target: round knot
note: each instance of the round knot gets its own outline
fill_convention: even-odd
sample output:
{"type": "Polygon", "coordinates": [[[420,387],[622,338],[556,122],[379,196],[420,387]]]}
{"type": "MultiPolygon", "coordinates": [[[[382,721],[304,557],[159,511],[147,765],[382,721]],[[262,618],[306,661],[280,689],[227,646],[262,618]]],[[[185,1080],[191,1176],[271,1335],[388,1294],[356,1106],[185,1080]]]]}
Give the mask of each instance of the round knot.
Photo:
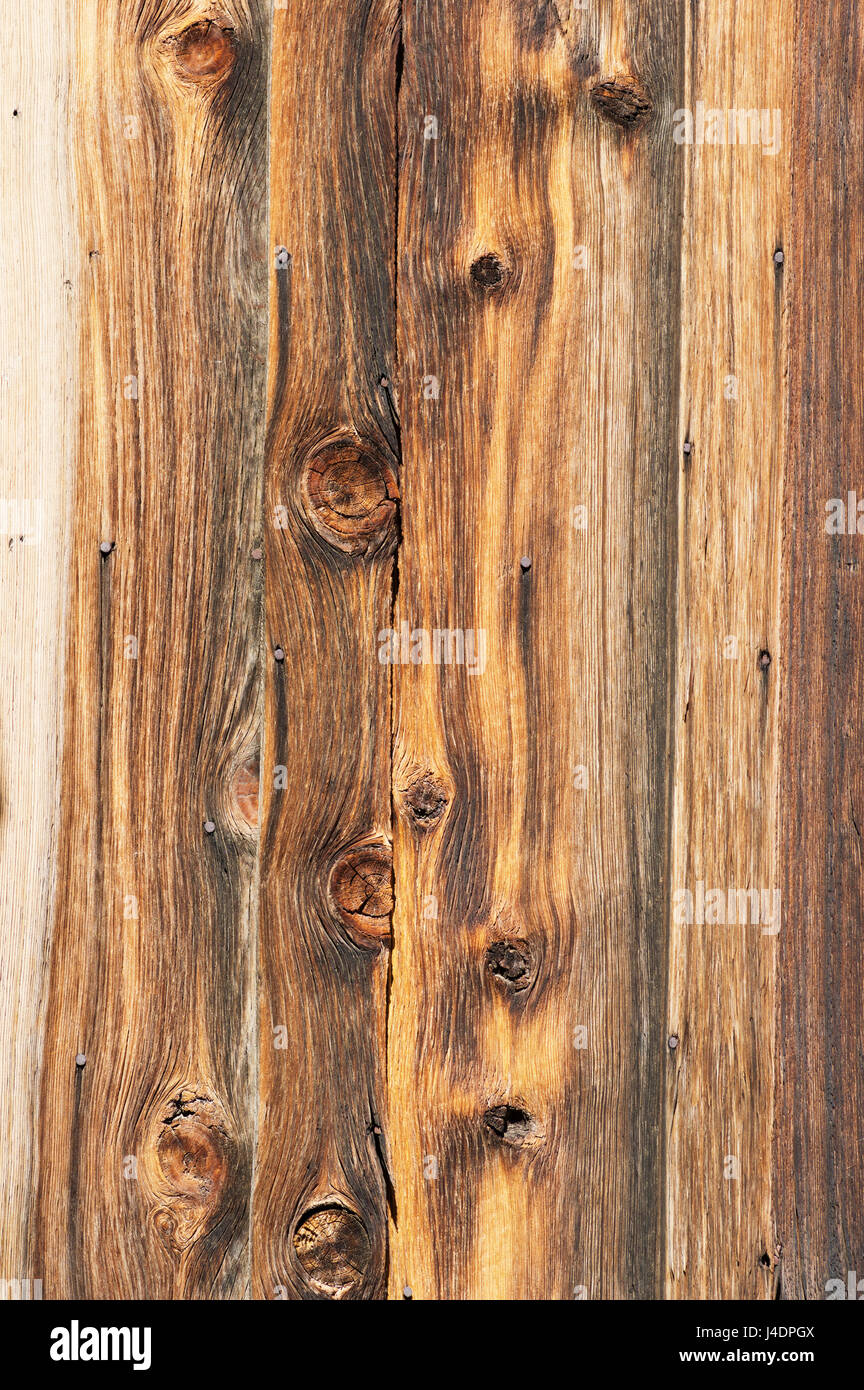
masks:
{"type": "Polygon", "coordinates": [[[394,902],[392,875],[392,848],[381,841],[370,841],[347,848],[336,862],[330,876],[330,894],[337,911],[355,944],[366,947],[379,945],[389,940],[394,902]]]}
{"type": "Polygon", "coordinates": [[[448,790],[437,776],[431,771],[425,771],[418,774],[400,794],[401,804],[411,824],[417,829],[425,832],[433,829],[441,820],[447,808],[449,800],[448,790]]]}
{"type": "Polygon", "coordinates": [[[303,480],[303,497],[307,513],[316,530],[334,546],[348,553],[363,553],[393,531],[399,494],[395,476],[389,465],[380,455],[353,441],[332,441],[319,448],[307,463],[303,480]]]}
{"type": "Polygon", "coordinates": [[[486,968],[501,985],[515,993],[525,990],[532,982],[533,975],[531,963],[529,943],[521,938],[496,941],[489,945],[486,951],[486,968]]]}
{"type": "Polygon", "coordinates": [[[361,1285],[371,1259],[371,1243],[364,1224],[355,1213],[339,1205],[315,1208],[301,1217],[294,1232],[293,1244],[298,1259],[313,1286],[330,1298],[342,1298],[361,1285]]]}
{"type": "Polygon", "coordinates": [[[651,97],[640,81],[634,76],[626,75],[593,84],[590,94],[592,103],[600,116],[626,132],[634,132],[640,129],[650,117],[653,107],[651,97]]]}
{"type": "Polygon", "coordinates": [[[226,77],[233,67],[236,57],[236,42],[233,29],[222,27],[210,20],[203,20],[190,26],[172,40],[175,62],[182,75],[193,80],[226,77]]]}
{"type": "Polygon", "coordinates": [[[505,280],[507,273],[505,265],[498,256],[492,253],[487,253],[475,260],[471,266],[470,273],[471,279],[475,286],[484,291],[491,291],[501,287],[505,280]]]}

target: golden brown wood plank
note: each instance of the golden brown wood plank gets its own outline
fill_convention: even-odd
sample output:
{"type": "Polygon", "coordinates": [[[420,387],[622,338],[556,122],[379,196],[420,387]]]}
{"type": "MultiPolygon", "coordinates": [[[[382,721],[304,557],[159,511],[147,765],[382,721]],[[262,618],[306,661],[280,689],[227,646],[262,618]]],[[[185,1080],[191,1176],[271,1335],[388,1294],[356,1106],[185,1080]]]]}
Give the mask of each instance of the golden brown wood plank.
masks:
{"type": "Polygon", "coordinates": [[[68,522],[68,464],[75,428],[77,278],[72,175],[66,140],[72,37],[65,9],[43,0],[15,0],[4,11],[5,42],[0,47],[0,89],[3,93],[3,148],[0,163],[0,233],[8,268],[0,280],[0,757],[0,1129],[0,1280],[37,1280],[43,1271],[33,1266],[28,1234],[33,1205],[41,1032],[60,788],[57,773],[62,721],[63,574],[68,522]]]}
{"type": "Polygon", "coordinates": [[[861,519],[858,513],[864,446],[861,369],[864,307],[861,272],[864,171],[862,152],[864,25],[859,5],[832,0],[825,5],[796,5],[792,213],[786,263],[790,296],[789,444],[784,513],[785,559],[782,638],[788,679],[783,711],[780,871],[784,900],[783,952],[779,994],[775,1192],[777,1239],[782,1248],[782,1295],[791,1299],[862,1298],[864,1271],[864,999],[862,995],[861,815],[864,804],[860,750],[864,690],[861,519]]]}
{"type": "Polygon", "coordinates": [[[862,450],[860,235],[863,27],[852,0],[680,0],[104,0],[11,0],[0,62],[0,226],[7,259],[0,304],[0,1294],[171,1299],[852,1298],[864,1284],[860,775],[855,756],[862,697],[858,463],[862,450]]]}
{"type": "Polygon", "coordinates": [[[391,622],[399,444],[393,404],[396,45],[399,7],[393,0],[294,1],[275,14],[271,120],[272,242],[270,414],[266,490],[266,736],[263,763],[264,827],[262,834],[260,1123],[254,1206],[254,1293],[261,1298],[380,1298],[385,1278],[387,1214],[384,1068],[391,887],[389,671],[377,661],[375,632],[391,622]]]}
{"type": "Polygon", "coordinates": [[[404,6],[405,62],[400,100],[399,351],[403,436],[403,540],[399,557],[394,784],[396,905],[388,1060],[398,1225],[392,1239],[390,1295],[441,1298],[652,1297],[660,1280],[669,748],[677,417],[680,212],[683,168],[670,134],[683,60],[677,12],[664,4],[595,6],[439,1],[404,6]],[[444,645],[434,632],[461,633],[465,651],[444,645]]]}
{"type": "Polygon", "coordinates": [[[730,7],[715,1],[688,9],[686,93],[677,126],[688,177],[684,216],[676,703],[669,1018],[667,1222],[667,1295],[688,1298],[758,1298],[772,1295],[774,1256],[770,1203],[774,979],[781,945],[779,883],[775,846],[778,787],[778,695],[787,665],[779,634],[784,364],[784,266],[773,259],[783,244],[788,205],[790,13],[786,0],[730,7]]]}
{"type": "Polygon", "coordinates": [[[248,1214],[254,1129],[253,896],[257,836],[248,795],[258,755],[260,565],[250,556],[258,534],[266,360],[266,104],[270,15],[264,0],[228,0],[219,13],[186,3],[76,0],[75,103],[70,135],[76,170],[81,262],[71,277],[82,302],[81,387],[65,666],[66,721],[57,897],[43,1072],[37,1258],[47,1297],[233,1297],[248,1289],[248,1214]]]}

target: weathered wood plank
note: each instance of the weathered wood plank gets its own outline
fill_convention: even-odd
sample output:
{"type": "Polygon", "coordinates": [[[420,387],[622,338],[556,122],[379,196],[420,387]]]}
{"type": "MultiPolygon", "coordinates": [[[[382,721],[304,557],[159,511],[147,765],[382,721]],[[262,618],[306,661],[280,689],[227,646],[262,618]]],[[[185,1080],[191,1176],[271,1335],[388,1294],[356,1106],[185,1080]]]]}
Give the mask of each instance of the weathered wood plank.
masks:
{"type": "Polygon", "coordinates": [[[393,405],[395,181],[395,110],[398,4],[393,0],[294,0],[275,15],[272,93],[271,232],[276,260],[271,297],[270,417],[266,485],[266,721],[261,898],[261,1031],[259,1152],[254,1201],[254,1293],[260,1297],[364,1299],[383,1295],[387,1237],[385,1049],[390,902],[390,675],[377,659],[375,632],[391,622],[399,443],[393,405]]]}
{"type": "Polygon", "coordinates": [[[860,233],[863,27],[851,0],[576,4],[561,0],[81,0],[12,2],[0,63],[0,227],[11,268],[0,289],[0,1280],[42,1279],[47,1298],[818,1298],[864,1276],[860,783],[854,747],[862,696],[856,461],[862,448],[860,233]]]}
{"type": "Polygon", "coordinates": [[[403,540],[399,557],[398,628],[486,633],[485,656],[465,645],[466,664],[439,664],[416,637],[415,660],[395,667],[394,837],[396,900],[388,1060],[398,1224],[391,1243],[391,1296],[507,1298],[652,1297],[661,1271],[667,856],[678,383],[679,229],[683,170],[670,134],[683,63],[678,14],[665,4],[603,6],[425,1],[404,5],[405,62],[400,101],[399,351],[403,433],[403,540]]]}
{"type": "Polygon", "coordinates": [[[211,23],[212,9],[164,0],[76,0],[76,99],[72,125],[82,263],[71,276],[82,301],[81,390],[65,665],[66,715],[57,898],[43,1074],[37,1252],[47,1297],[236,1297],[248,1289],[248,1216],[254,1124],[254,943],[252,929],[256,836],[249,798],[258,752],[260,567],[251,557],[259,525],[267,339],[266,144],[269,7],[263,0],[229,0],[211,23]]]}
{"type": "Polygon", "coordinates": [[[0,91],[4,92],[0,168],[0,233],[8,267],[0,280],[0,708],[0,1131],[0,1279],[40,1279],[29,1243],[37,1152],[38,1077],[60,785],[57,773],[62,723],[63,576],[68,524],[68,465],[75,428],[77,282],[73,174],[67,151],[68,94],[72,64],[71,33],[66,9],[44,0],[13,0],[4,13],[5,40],[0,47],[0,91]]]}
{"type": "Polygon", "coordinates": [[[864,295],[862,276],[864,165],[860,134],[864,117],[864,18],[851,0],[833,0],[818,6],[795,6],[794,130],[792,144],[793,199],[786,264],[790,296],[789,444],[784,513],[785,547],[782,641],[788,678],[783,706],[780,865],[785,910],[779,997],[775,1174],[777,1239],[782,1248],[782,1297],[815,1299],[849,1294],[849,1272],[864,1279],[864,1000],[862,996],[861,811],[864,793],[859,745],[864,692],[864,603],[861,590],[861,524],[849,492],[861,493],[864,417],[861,368],[864,295]]]}
{"type": "MultiPolygon", "coordinates": [[[[784,267],[773,260],[783,243],[788,207],[790,12],[786,0],[730,7],[714,0],[688,9],[685,110],[693,115],[692,144],[681,144],[677,156],[688,168],[684,211],[676,697],[674,714],[675,768],[668,1029],[670,1039],[667,1098],[667,1296],[691,1298],[770,1297],[774,1262],[770,1180],[775,974],[781,939],[775,840],[778,797],[778,695],[787,664],[779,629],[784,363],[784,267]],[[768,112],[751,125],[747,111],[768,112]]],[[[681,116],[679,139],[689,133],[681,116]]]]}

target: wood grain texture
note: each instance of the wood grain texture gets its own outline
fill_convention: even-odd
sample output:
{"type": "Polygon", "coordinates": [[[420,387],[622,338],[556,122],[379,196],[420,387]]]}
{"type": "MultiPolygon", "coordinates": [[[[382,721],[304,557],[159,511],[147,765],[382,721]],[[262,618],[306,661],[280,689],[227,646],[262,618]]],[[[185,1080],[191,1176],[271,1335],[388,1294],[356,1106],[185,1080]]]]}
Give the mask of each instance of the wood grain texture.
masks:
{"type": "Polygon", "coordinates": [[[769,6],[708,4],[688,8],[685,109],[723,112],[717,131],[729,136],[728,113],[745,112],[744,126],[735,115],[735,143],[681,145],[677,153],[687,166],[682,273],[682,342],[674,803],[668,1033],[680,1040],[669,1056],[667,1099],[668,1294],[693,1298],[770,1296],[774,1263],[770,1191],[774,1038],[774,982],[781,943],[775,839],[778,802],[778,694],[787,667],[779,632],[784,376],[784,266],[773,261],[787,225],[791,15],[782,0],[769,6]],[[767,153],[760,114],[756,144],[746,113],[752,110],[780,114],[780,148],[767,153]],[[699,911],[700,890],[709,906],[699,911]]]}
{"type": "Polygon", "coordinates": [[[66,713],[57,894],[42,1081],[37,1251],[47,1297],[229,1297],[243,1294],[249,1282],[248,1219],[254,1127],[254,829],[233,796],[239,772],[256,761],[259,737],[259,568],[250,557],[259,526],[266,346],[266,105],[269,17],[263,0],[231,0],[212,24],[204,10],[185,3],[79,2],[74,7],[76,64],[72,143],[79,202],[79,263],[73,279],[81,304],[81,388],[64,676],[66,713]]]}
{"type": "Polygon", "coordinates": [[[13,0],[0,62],[0,224],[9,261],[0,299],[0,1294],[41,1278],[45,1297],[280,1300],[815,1299],[864,1275],[861,927],[860,596],[862,66],[864,27],[852,1],[480,0],[13,0]]]}
{"type": "Polygon", "coordinates": [[[399,347],[403,483],[397,626],[485,634],[485,665],[436,662],[433,654],[395,666],[394,831],[396,899],[388,1060],[398,1225],[392,1232],[391,1297],[408,1285],[420,1298],[652,1297],[661,1269],[667,867],[672,583],[674,579],[680,217],[683,171],[670,135],[683,58],[677,17],[661,4],[573,8],[473,0],[404,5],[405,62],[400,97],[399,347]],[[528,955],[528,986],[515,989],[506,944],[528,955]],[[426,806],[425,788],[437,788],[442,808],[430,828],[426,806]]]}
{"type": "Polygon", "coordinates": [[[62,733],[64,585],[68,529],[69,465],[75,426],[78,293],[75,282],[74,187],[66,140],[71,62],[71,29],[65,7],[14,0],[4,16],[8,33],[0,52],[2,155],[0,162],[0,233],[10,268],[0,279],[0,742],[0,1131],[0,1278],[18,1280],[42,1277],[32,1263],[30,1241],[38,1136],[35,1130],[45,990],[45,961],[49,942],[60,792],[58,761],[62,733]]]}
{"type": "Polygon", "coordinates": [[[778,1022],[776,1193],[777,1242],[782,1248],[782,1297],[823,1299],[830,1279],[847,1289],[850,1270],[864,1278],[864,1139],[861,848],[862,771],[858,749],[864,693],[861,522],[848,509],[849,492],[861,494],[862,420],[862,199],[864,172],[861,144],[864,25],[859,7],[844,0],[817,6],[797,5],[792,159],[793,193],[788,267],[790,300],[789,442],[784,512],[785,558],[782,633],[788,677],[782,711],[783,757],[779,852],[785,917],[778,1022]],[[845,503],[846,534],[828,534],[831,498],[845,503]]]}
{"type": "Polygon", "coordinates": [[[391,622],[399,442],[394,410],[395,107],[398,6],[390,0],[307,1],[275,14],[272,95],[271,181],[272,284],[270,406],[266,478],[266,732],[264,749],[261,905],[261,1087],[253,1235],[256,1297],[351,1300],[381,1297],[386,1275],[387,1217],[385,1053],[391,886],[390,815],[390,676],[377,659],[376,631],[391,622]]]}

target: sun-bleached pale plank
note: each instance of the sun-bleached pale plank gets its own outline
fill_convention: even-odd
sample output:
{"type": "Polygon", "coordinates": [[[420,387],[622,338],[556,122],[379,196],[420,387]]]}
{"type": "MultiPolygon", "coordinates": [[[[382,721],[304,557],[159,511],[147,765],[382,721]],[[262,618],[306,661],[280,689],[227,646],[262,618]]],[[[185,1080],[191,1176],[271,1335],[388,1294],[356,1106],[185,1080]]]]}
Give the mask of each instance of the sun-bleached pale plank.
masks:
{"type": "Polygon", "coordinates": [[[72,59],[72,30],[67,6],[42,0],[11,0],[4,12],[4,41],[0,48],[0,131],[0,229],[6,269],[0,281],[0,711],[0,1130],[0,1275],[11,1292],[34,1294],[44,1271],[34,1259],[29,1240],[38,1153],[38,1091],[51,904],[55,881],[64,667],[63,646],[69,483],[75,424],[80,276],[74,212],[75,189],[67,137],[72,59]]]}

